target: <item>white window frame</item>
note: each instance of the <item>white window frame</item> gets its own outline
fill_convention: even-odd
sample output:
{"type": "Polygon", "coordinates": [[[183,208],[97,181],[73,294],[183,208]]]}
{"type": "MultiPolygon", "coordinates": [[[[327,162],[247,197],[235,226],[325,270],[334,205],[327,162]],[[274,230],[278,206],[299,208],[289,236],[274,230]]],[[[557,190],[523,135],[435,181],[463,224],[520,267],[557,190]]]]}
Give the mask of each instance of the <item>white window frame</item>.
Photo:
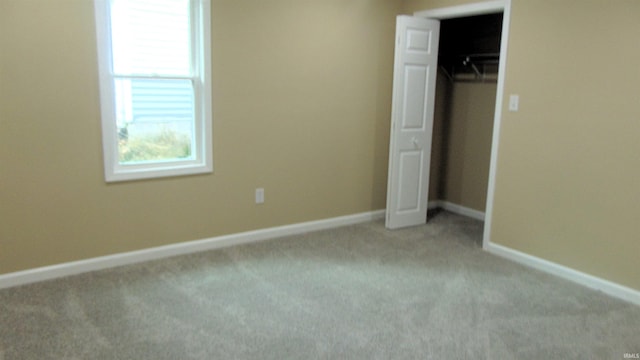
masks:
{"type": "Polygon", "coordinates": [[[132,164],[120,164],[118,153],[118,134],[116,122],[116,111],[114,87],[114,76],[112,62],[110,16],[111,0],[94,0],[98,57],[101,113],[105,181],[112,182],[207,173],[213,172],[212,148],[211,50],[210,0],[191,0],[193,73],[195,113],[194,152],[193,159],[185,160],[149,162],[132,164]]]}

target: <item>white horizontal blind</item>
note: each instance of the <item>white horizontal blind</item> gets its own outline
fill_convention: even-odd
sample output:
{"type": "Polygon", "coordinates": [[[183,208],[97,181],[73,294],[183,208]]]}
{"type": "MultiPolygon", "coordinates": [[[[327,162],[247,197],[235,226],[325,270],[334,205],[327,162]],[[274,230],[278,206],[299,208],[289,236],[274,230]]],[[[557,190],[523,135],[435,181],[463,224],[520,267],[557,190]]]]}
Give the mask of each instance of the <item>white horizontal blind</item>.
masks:
{"type": "Polygon", "coordinates": [[[192,50],[192,29],[189,0],[112,0],[110,14],[113,86],[115,99],[116,129],[119,135],[118,150],[119,164],[124,165],[134,165],[147,162],[190,160],[194,158],[196,142],[195,131],[195,114],[193,61],[192,50]]]}

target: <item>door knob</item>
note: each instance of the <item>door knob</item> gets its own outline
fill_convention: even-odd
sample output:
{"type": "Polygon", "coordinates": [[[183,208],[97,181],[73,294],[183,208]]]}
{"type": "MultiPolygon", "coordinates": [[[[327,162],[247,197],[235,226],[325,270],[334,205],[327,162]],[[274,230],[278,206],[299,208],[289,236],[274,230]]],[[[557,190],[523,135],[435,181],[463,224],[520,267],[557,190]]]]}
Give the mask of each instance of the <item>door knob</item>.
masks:
{"type": "Polygon", "coordinates": [[[419,142],[417,138],[415,137],[413,137],[412,140],[411,140],[414,146],[414,147],[418,148],[419,146],[419,142]]]}

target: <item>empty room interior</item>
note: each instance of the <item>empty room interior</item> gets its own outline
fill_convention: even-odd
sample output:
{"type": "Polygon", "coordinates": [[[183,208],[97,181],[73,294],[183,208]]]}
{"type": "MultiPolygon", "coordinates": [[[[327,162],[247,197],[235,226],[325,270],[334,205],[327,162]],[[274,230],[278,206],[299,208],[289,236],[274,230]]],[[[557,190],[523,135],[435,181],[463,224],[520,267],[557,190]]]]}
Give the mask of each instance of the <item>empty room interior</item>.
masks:
{"type": "Polygon", "coordinates": [[[494,0],[195,0],[184,2],[187,41],[180,40],[180,26],[159,37],[182,45],[191,62],[150,71],[116,57],[136,49],[119,46],[117,15],[126,0],[1,0],[0,5],[0,360],[30,358],[487,358],[640,358],[640,104],[638,97],[640,46],[640,0],[494,0]],[[403,140],[401,123],[414,96],[397,88],[414,80],[399,71],[398,58],[410,59],[421,36],[408,37],[407,52],[399,56],[404,34],[422,29],[397,26],[401,17],[430,25],[429,50],[438,62],[428,70],[434,87],[418,97],[426,145],[412,134],[406,139],[426,167],[394,170],[394,150],[403,140]],[[155,124],[137,94],[151,95],[148,84],[161,84],[162,109],[189,103],[162,124],[162,136],[186,129],[186,153],[158,161],[134,156],[134,140],[144,138],[155,124]],[[410,224],[397,220],[414,210],[393,205],[416,201],[420,216],[410,224]],[[416,185],[415,196],[407,200],[402,181],[416,185]],[[180,124],[178,112],[187,112],[194,125],[180,124]]]}

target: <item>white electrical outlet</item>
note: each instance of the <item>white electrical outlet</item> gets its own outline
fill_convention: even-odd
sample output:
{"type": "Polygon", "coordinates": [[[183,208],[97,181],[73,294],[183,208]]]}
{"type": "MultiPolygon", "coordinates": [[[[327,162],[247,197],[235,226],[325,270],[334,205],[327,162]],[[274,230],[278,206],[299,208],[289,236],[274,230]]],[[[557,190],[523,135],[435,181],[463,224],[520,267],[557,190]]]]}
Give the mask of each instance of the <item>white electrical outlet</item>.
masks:
{"type": "Polygon", "coordinates": [[[264,203],[264,188],[256,188],[255,193],[255,202],[256,204],[260,204],[264,203]]]}

